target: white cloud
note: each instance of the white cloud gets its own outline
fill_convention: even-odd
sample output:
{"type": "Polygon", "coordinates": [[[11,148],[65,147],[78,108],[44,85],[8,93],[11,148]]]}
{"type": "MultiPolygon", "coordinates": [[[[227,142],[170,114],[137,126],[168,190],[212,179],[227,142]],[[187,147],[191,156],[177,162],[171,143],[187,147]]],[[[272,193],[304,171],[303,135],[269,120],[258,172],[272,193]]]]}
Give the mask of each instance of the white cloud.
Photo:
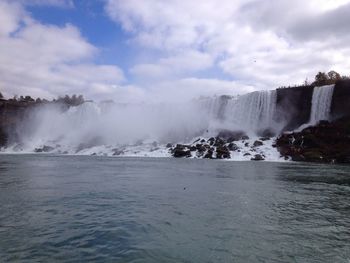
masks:
{"type": "Polygon", "coordinates": [[[106,94],[110,95],[125,79],[121,69],[113,65],[97,65],[93,63],[93,58],[98,52],[97,48],[92,45],[83,38],[77,28],[69,24],[62,27],[41,24],[33,19],[18,3],[0,2],[0,9],[0,33],[0,88],[7,96],[28,94],[33,96],[52,97],[67,94],[80,93],[88,97],[102,97],[106,94]]]}
{"type": "Polygon", "coordinates": [[[162,79],[169,75],[179,79],[190,76],[181,74],[191,72],[194,76],[196,71],[201,71],[212,66],[231,76],[235,81],[243,86],[248,85],[253,85],[257,88],[272,89],[280,85],[297,84],[301,83],[306,77],[311,78],[320,70],[336,69],[347,75],[350,68],[350,63],[348,59],[350,52],[348,47],[349,39],[347,32],[349,21],[348,11],[350,7],[350,0],[313,0],[309,1],[297,0],[293,1],[285,0],[241,0],[235,1],[227,0],[219,1],[213,0],[193,1],[171,0],[167,1],[155,0],[138,1],[134,0],[107,0],[106,10],[111,19],[120,24],[130,35],[132,40],[142,48],[158,50],[160,57],[157,61],[143,62],[133,67],[132,72],[139,75],[147,75],[162,79]],[[190,52],[200,52],[201,56],[206,56],[210,62],[206,67],[192,67],[188,60],[181,60],[172,67],[163,62],[169,58],[169,54],[178,54],[184,51],[190,52]],[[178,63],[182,65],[183,72],[179,75],[177,68],[178,63]]]}
{"type": "Polygon", "coordinates": [[[161,79],[168,79],[176,77],[180,77],[191,75],[191,73],[209,68],[213,65],[213,58],[208,54],[200,52],[193,50],[189,50],[184,52],[161,58],[154,63],[143,64],[139,64],[131,68],[131,73],[135,75],[139,80],[144,81],[153,81],[161,79]]]}
{"type": "Polygon", "coordinates": [[[148,95],[150,100],[152,99],[156,101],[175,101],[173,100],[183,101],[195,99],[201,96],[211,96],[230,95],[232,96],[254,91],[255,89],[254,87],[247,85],[243,85],[240,83],[233,81],[229,81],[217,79],[210,79],[188,78],[177,79],[179,80],[167,81],[162,81],[149,88],[147,95],[148,95]]]}
{"type": "Polygon", "coordinates": [[[13,94],[51,97],[64,94],[81,93],[88,97],[109,98],[126,101],[130,99],[139,100],[173,98],[186,99],[194,96],[216,94],[235,94],[260,89],[272,89],[282,85],[301,83],[307,76],[310,80],[319,70],[326,71],[333,69],[345,74],[349,74],[350,66],[350,49],[348,45],[350,38],[347,33],[349,21],[350,0],[291,0],[224,0],[220,1],[212,0],[191,1],[175,0],[164,1],[160,0],[105,0],[106,12],[112,20],[121,25],[130,38],[130,43],[140,49],[141,56],[131,59],[136,62],[127,69],[135,82],[130,84],[119,67],[112,65],[98,65],[93,62],[99,53],[98,49],[82,37],[78,28],[70,24],[59,26],[43,24],[35,20],[25,9],[27,5],[48,5],[57,7],[74,8],[74,1],[70,0],[0,0],[0,90],[9,96],[13,94]],[[223,75],[226,80],[219,80],[223,75]]]}

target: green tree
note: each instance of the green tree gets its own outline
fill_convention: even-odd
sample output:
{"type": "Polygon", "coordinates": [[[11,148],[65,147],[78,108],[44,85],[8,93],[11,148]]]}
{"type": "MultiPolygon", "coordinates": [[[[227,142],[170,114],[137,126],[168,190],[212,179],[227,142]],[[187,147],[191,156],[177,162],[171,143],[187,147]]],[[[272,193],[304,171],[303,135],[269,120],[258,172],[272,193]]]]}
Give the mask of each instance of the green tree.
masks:
{"type": "Polygon", "coordinates": [[[327,75],[328,75],[328,77],[330,80],[335,82],[336,81],[340,80],[341,78],[340,74],[337,72],[333,70],[331,71],[329,71],[327,75]]]}
{"type": "Polygon", "coordinates": [[[329,79],[326,73],[324,72],[319,72],[315,77],[315,81],[312,83],[317,86],[325,85],[327,84],[329,79]]]}

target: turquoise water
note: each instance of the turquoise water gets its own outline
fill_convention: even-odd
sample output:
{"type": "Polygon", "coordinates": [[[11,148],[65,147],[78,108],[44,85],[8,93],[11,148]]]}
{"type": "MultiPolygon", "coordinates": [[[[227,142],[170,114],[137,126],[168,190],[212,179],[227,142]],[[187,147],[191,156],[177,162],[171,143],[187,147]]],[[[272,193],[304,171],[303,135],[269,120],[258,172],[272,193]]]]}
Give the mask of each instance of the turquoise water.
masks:
{"type": "Polygon", "coordinates": [[[117,158],[78,156],[19,155],[0,155],[0,262],[203,262],[350,262],[350,167],[312,164],[254,162],[234,162],[207,160],[135,158],[117,158]]]}

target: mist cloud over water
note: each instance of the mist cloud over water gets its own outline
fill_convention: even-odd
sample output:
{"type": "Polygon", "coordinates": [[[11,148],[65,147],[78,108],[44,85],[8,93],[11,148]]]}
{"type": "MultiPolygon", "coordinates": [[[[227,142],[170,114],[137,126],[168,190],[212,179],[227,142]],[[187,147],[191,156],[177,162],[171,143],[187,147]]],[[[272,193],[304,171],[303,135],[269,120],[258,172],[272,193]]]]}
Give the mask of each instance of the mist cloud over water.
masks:
{"type": "Polygon", "coordinates": [[[117,104],[87,102],[79,106],[70,108],[63,113],[58,107],[52,106],[46,106],[35,109],[29,116],[25,122],[21,124],[18,130],[21,141],[29,147],[45,144],[53,144],[68,145],[74,148],[83,143],[91,146],[103,144],[108,145],[134,144],[141,141],[148,140],[152,140],[160,142],[179,141],[185,140],[196,136],[208,127],[208,119],[206,119],[205,112],[201,112],[196,105],[184,104],[148,104],[119,105],[117,104]]]}
{"type": "Polygon", "coordinates": [[[188,102],[178,103],[151,103],[119,104],[112,102],[104,102],[98,103],[86,102],[81,105],[64,110],[59,106],[50,104],[38,107],[32,110],[24,121],[17,126],[17,134],[24,149],[32,149],[46,145],[61,147],[78,150],[83,147],[92,147],[98,145],[129,145],[155,141],[159,143],[178,142],[187,142],[197,137],[202,137],[216,136],[220,130],[243,131],[247,134],[255,136],[265,128],[277,133],[282,126],[274,121],[274,117],[276,110],[276,91],[262,91],[234,97],[226,96],[200,98],[188,102]]]}

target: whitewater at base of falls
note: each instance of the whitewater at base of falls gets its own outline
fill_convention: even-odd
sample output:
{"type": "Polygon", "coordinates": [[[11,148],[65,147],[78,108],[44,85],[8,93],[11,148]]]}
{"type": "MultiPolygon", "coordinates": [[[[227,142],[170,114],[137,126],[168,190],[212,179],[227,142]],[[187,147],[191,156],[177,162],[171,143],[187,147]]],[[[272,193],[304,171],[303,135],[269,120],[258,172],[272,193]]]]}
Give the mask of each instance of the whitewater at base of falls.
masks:
{"type": "MultiPolygon", "coordinates": [[[[172,157],[170,149],[166,144],[159,144],[153,141],[146,141],[142,143],[133,145],[98,145],[82,149],[78,152],[74,149],[67,147],[56,145],[42,145],[38,148],[36,150],[41,149],[47,147],[51,150],[48,152],[35,153],[38,154],[71,155],[83,155],[116,157],[163,157],[168,158],[172,157]]],[[[264,161],[281,162],[286,161],[273,145],[276,138],[271,138],[263,142],[263,145],[253,147],[255,141],[259,140],[259,137],[252,137],[248,139],[233,142],[238,146],[238,150],[230,151],[231,158],[222,160],[239,161],[250,161],[252,157],[257,154],[264,156],[264,161]]],[[[36,149],[23,149],[18,145],[13,145],[15,146],[0,150],[0,153],[7,154],[30,154],[34,153],[36,149]]],[[[195,145],[193,142],[204,139],[202,136],[198,138],[194,138],[191,142],[185,142],[182,144],[195,145]]],[[[195,153],[192,153],[191,159],[203,159],[203,157],[197,157],[195,153]]],[[[174,147],[177,144],[173,144],[174,147]]],[[[210,138],[207,138],[206,141],[210,138]]]]}

